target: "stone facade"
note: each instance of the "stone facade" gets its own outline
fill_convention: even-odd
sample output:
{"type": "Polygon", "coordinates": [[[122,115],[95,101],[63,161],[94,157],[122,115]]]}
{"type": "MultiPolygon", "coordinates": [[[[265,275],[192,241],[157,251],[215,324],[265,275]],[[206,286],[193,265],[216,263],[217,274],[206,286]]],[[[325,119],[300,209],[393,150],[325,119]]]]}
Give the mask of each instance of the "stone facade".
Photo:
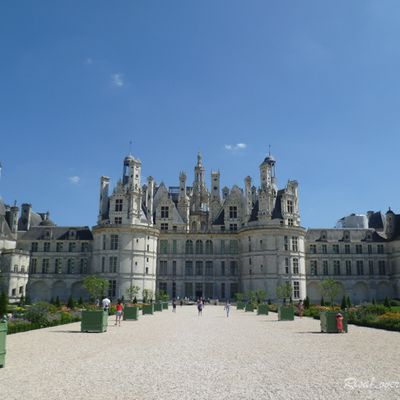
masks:
{"type": "Polygon", "coordinates": [[[1,273],[10,296],[15,299],[26,290],[33,300],[43,298],[88,297],[81,284],[86,274],[96,274],[110,281],[109,295],[113,298],[125,296],[129,286],[139,286],[141,295],[143,289],[164,290],[172,297],[206,297],[224,299],[233,298],[234,293],[262,289],[275,301],[276,286],[283,282],[291,282],[295,301],[309,295],[312,301],[320,301],[319,282],[329,275],[340,282],[343,294],[349,295],[355,303],[387,297],[400,297],[400,217],[390,210],[385,214],[369,212],[364,218],[343,218],[335,229],[305,229],[301,227],[297,181],[288,181],[285,187],[278,189],[275,171],[275,159],[269,154],[260,165],[260,187],[254,186],[249,176],[244,179],[244,187],[221,188],[219,171],[211,171],[211,187],[209,191],[205,182],[206,173],[200,153],[194,168],[194,181],[190,187],[187,183],[187,175],[183,171],[178,175],[179,186],[168,187],[163,183],[157,184],[150,176],[143,185],[141,181],[141,162],[130,155],[124,159],[122,176],[111,192],[109,178],[101,176],[98,221],[91,231],[88,227],[56,227],[47,213],[34,213],[29,204],[23,204],[20,218],[16,206],[8,207],[1,203],[0,216],[2,229],[0,239],[2,253],[0,257],[1,273]],[[352,227],[352,220],[357,222],[357,227],[352,227]]]}

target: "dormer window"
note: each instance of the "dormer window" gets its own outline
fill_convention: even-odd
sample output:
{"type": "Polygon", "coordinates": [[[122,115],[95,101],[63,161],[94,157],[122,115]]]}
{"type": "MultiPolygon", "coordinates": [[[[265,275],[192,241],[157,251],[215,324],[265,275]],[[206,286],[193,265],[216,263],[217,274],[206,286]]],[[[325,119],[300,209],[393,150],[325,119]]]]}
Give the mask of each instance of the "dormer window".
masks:
{"type": "Polygon", "coordinates": [[[322,231],[321,234],[321,240],[326,241],[327,239],[327,235],[326,231],[322,231]]]}
{"type": "Polygon", "coordinates": [[[238,218],[237,207],[238,206],[230,206],[229,209],[229,217],[230,219],[234,219],[238,218]]]}
{"type": "Polygon", "coordinates": [[[344,231],[343,238],[344,241],[350,241],[350,233],[348,231],[344,231]]]}
{"type": "Polygon", "coordinates": [[[115,211],[117,212],[121,212],[123,209],[123,200],[121,199],[116,199],[115,204],[115,211]]]}
{"type": "Polygon", "coordinates": [[[161,218],[169,218],[169,207],[167,206],[162,206],[161,209],[161,218]]]}
{"type": "Polygon", "coordinates": [[[291,200],[287,200],[287,212],[291,214],[293,213],[293,201],[291,200]]]}

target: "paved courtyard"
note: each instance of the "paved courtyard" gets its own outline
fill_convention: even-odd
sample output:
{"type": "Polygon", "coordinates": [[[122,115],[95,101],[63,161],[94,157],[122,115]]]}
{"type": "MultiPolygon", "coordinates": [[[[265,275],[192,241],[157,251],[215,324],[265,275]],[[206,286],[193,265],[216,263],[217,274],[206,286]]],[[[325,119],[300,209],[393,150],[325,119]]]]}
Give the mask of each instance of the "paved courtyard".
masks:
{"type": "Polygon", "coordinates": [[[124,321],[121,327],[114,326],[110,317],[108,332],[101,334],[80,333],[80,323],[77,323],[7,336],[7,349],[6,368],[0,370],[0,398],[9,400],[50,399],[240,399],[325,399],[400,399],[400,333],[350,326],[348,334],[320,334],[319,321],[308,318],[298,319],[292,322],[277,322],[277,315],[273,313],[266,317],[233,309],[230,319],[226,318],[222,306],[206,306],[202,317],[198,317],[194,306],[177,307],[176,315],[170,310],[150,316],[141,316],[140,321],[124,321]]]}

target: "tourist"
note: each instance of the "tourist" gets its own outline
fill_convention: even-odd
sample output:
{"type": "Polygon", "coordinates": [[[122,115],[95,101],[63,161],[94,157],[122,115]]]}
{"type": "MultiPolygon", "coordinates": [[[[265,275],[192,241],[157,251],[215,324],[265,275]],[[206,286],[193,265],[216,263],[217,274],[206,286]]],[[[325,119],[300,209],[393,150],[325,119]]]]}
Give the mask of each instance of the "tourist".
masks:
{"type": "Polygon", "coordinates": [[[120,327],[121,323],[121,319],[123,312],[123,305],[121,300],[119,298],[116,307],[116,320],[115,324],[116,326],[118,324],[120,327]]]}
{"type": "Polygon", "coordinates": [[[173,299],[172,304],[172,311],[175,312],[176,312],[176,303],[175,299],[173,299]]]}
{"type": "Polygon", "coordinates": [[[197,302],[198,316],[202,316],[203,304],[201,300],[199,298],[197,302]]]}
{"type": "Polygon", "coordinates": [[[229,317],[229,314],[231,305],[229,300],[228,300],[224,308],[224,309],[226,312],[227,317],[229,317]]]}
{"type": "Polygon", "coordinates": [[[183,300],[181,298],[180,303],[181,308],[183,305],[183,300]]]}
{"type": "Polygon", "coordinates": [[[304,313],[304,304],[302,300],[300,300],[297,307],[298,309],[299,317],[302,318],[304,313]]]}
{"type": "Polygon", "coordinates": [[[344,332],[343,327],[343,316],[339,311],[336,316],[337,327],[338,333],[342,333],[344,332]]]}
{"type": "Polygon", "coordinates": [[[97,308],[98,308],[100,304],[100,300],[97,298],[95,302],[96,309],[97,308]]]}
{"type": "Polygon", "coordinates": [[[111,301],[107,296],[102,300],[102,304],[103,310],[108,312],[111,302],[111,301]]]}

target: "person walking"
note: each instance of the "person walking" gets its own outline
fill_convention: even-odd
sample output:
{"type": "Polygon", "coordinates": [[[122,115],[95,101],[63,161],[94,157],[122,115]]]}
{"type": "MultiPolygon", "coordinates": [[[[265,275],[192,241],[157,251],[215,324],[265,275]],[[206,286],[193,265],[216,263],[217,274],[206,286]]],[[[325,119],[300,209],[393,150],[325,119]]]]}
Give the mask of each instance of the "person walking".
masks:
{"type": "Polygon", "coordinates": [[[123,305],[121,300],[119,298],[116,307],[116,318],[115,325],[117,325],[121,326],[121,319],[123,312],[123,305]]]}
{"type": "Polygon", "coordinates": [[[176,303],[175,299],[173,299],[172,304],[172,310],[175,314],[176,312],[176,303]]]}
{"type": "Polygon", "coordinates": [[[202,316],[203,304],[201,300],[199,299],[197,302],[198,316],[202,316]]]}
{"type": "Polygon", "coordinates": [[[226,316],[229,317],[230,309],[231,305],[229,300],[228,300],[224,308],[224,309],[226,312],[226,316]]]}
{"type": "Polygon", "coordinates": [[[344,317],[343,316],[339,311],[336,316],[337,327],[338,333],[342,333],[344,332],[343,327],[343,321],[344,317]]]}
{"type": "Polygon", "coordinates": [[[102,301],[102,303],[103,311],[108,312],[111,302],[111,300],[106,296],[102,301]]]}
{"type": "Polygon", "coordinates": [[[304,313],[304,304],[302,300],[300,300],[297,307],[298,309],[299,317],[302,318],[304,313]]]}

